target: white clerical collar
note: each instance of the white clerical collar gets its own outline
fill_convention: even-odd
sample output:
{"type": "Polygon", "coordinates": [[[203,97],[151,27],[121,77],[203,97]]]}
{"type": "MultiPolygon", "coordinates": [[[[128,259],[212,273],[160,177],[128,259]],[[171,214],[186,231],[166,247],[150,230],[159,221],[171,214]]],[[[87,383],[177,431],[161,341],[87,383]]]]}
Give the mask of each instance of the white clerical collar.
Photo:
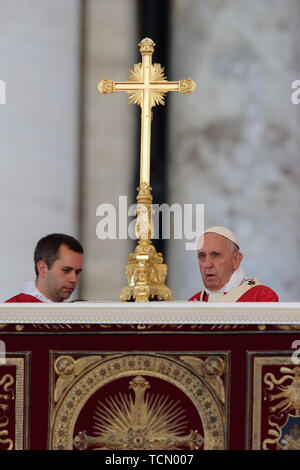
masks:
{"type": "Polygon", "coordinates": [[[23,290],[23,293],[34,297],[43,302],[51,303],[55,303],[54,302],[44,296],[37,288],[35,284],[35,282],[31,281],[29,282],[27,282],[23,290]]]}
{"type": "Polygon", "coordinates": [[[205,292],[210,295],[219,294],[219,295],[215,297],[219,297],[222,293],[227,293],[240,286],[245,279],[246,279],[244,271],[240,266],[238,269],[233,272],[229,280],[223,287],[216,291],[211,291],[205,287],[205,292]]]}

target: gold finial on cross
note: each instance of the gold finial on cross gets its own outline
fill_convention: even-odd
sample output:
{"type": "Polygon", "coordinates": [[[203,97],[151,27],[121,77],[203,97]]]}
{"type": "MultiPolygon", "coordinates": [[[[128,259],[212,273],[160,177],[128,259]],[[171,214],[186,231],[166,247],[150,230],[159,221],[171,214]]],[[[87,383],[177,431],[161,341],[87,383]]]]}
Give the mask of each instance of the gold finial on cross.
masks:
{"type": "Polygon", "coordinates": [[[154,50],[154,48],[156,44],[152,39],[148,38],[144,38],[138,45],[140,46],[140,50],[141,54],[148,53],[153,54],[154,50]]]}
{"type": "Polygon", "coordinates": [[[142,57],[142,62],[134,65],[133,69],[129,70],[130,75],[128,81],[120,82],[104,79],[99,82],[98,89],[104,95],[113,93],[117,91],[126,91],[129,96],[129,102],[141,106],[141,130],[140,153],[140,183],[138,199],[138,210],[137,231],[139,242],[134,258],[130,257],[126,270],[129,286],[121,291],[121,300],[127,300],[132,296],[138,301],[147,301],[151,295],[157,297],[161,300],[172,300],[171,291],[164,285],[167,269],[166,265],[162,264],[162,254],[157,254],[154,247],[150,247],[153,234],[152,225],[152,200],[150,184],[150,159],[152,107],[165,104],[164,98],[167,92],[172,91],[189,94],[195,90],[196,84],[191,78],[179,81],[168,81],[164,74],[164,69],[161,65],[156,63],[152,64],[152,59],[155,43],[151,38],[144,38],[139,44],[142,57]],[[142,203],[145,210],[139,212],[142,203]],[[146,240],[141,234],[148,234],[146,240]],[[140,216],[140,212],[144,212],[144,216],[140,216]],[[140,226],[143,220],[143,227],[140,226]]]}

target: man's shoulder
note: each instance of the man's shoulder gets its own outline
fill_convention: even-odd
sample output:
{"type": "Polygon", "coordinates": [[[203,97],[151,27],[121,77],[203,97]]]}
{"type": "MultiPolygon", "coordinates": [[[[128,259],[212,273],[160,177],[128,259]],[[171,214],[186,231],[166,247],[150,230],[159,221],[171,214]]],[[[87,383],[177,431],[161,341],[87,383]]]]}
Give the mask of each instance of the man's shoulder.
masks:
{"type": "Polygon", "coordinates": [[[279,302],[279,300],[278,296],[275,291],[273,291],[270,287],[260,284],[256,285],[255,285],[243,294],[238,300],[238,302],[279,302]]]}
{"type": "MultiPolygon", "coordinates": [[[[278,295],[272,289],[267,286],[260,284],[258,284],[251,287],[238,298],[233,301],[240,302],[279,302],[278,295]]],[[[188,301],[201,301],[202,290],[191,297],[188,301]]],[[[204,297],[203,301],[206,301],[205,295],[204,297]]]]}
{"type": "Polygon", "coordinates": [[[21,293],[5,301],[5,303],[31,303],[38,302],[43,303],[42,301],[33,296],[28,294],[21,293]]]}
{"type": "Polygon", "coordinates": [[[192,301],[200,301],[202,291],[201,291],[197,293],[187,300],[192,301]]]}

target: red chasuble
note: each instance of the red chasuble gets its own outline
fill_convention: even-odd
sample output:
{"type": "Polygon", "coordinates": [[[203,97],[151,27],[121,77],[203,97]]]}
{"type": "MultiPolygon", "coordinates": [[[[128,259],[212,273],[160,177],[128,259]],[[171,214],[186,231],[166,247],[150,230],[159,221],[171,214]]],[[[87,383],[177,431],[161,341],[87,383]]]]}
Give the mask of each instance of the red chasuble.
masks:
{"type": "Polygon", "coordinates": [[[39,302],[43,303],[43,302],[35,297],[28,294],[21,293],[21,294],[15,296],[4,302],[6,303],[10,302],[12,303],[16,302],[17,303],[28,303],[39,302]]]}
{"type": "MultiPolygon", "coordinates": [[[[236,302],[278,302],[279,300],[278,296],[273,290],[266,286],[262,285],[256,285],[249,289],[236,300],[236,302]]],[[[200,301],[200,298],[202,291],[200,291],[189,299],[189,301],[200,301]]],[[[208,295],[205,291],[203,298],[203,301],[208,302],[208,295]]],[[[226,295],[224,293],[224,298],[226,295]]]]}

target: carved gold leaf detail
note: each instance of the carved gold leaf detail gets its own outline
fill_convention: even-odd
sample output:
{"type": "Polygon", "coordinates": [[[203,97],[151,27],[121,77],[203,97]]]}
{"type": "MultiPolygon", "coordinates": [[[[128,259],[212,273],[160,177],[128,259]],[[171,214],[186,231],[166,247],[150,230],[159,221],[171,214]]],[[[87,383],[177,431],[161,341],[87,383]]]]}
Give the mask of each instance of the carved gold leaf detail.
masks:
{"type": "Polygon", "coordinates": [[[137,63],[139,64],[134,64],[134,68],[129,70],[129,81],[137,81],[142,82],[143,80],[143,70],[142,63],[137,63]]]}
{"type": "Polygon", "coordinates": [[[131,91],[127,92],[129,96],[129,101],[128,99],[129,104],[136,104],[142,107],[142,102],[143,94],[142,90],[134,90],[136,91],[131,91]]]}
{"type": "MultiPolygon", "coordinates": [[[[129,70],[129,77],[128,81],[142,82],[143,80],[143,72],[142,63],[137,63],[139,64],[134,64],[134,68],[129,70]]],[[[136,104],[140,106],[142,106],[142,102],[143,92],[142,90],[132,90],[134,91],[129,91],[127,92],[129,96],[129,104],[136,104]]]]}
{"type": "Polygon", "coordinates": [[[155,82],[156,81],[163,81],[163,82],[167,81],[167,77],[164,74],[164,67],[160,66],[162,65],[158,63],[154,63],[153,65],[152,63],[151,74],[151,81],[155,82]]]}
{"type": "Polygon", "coordinates": [[[145,206],[147,205],[142,204],[138,204],[136,212],[137,216],[136,224],[136,228],[135,232],[138,239],[148,240],[149,238],[153,238],[154,234],[154,227],[152,217],[154,210],[150,207],[145,206]]]}
{"type": "Polygon", "coordinates": [[[156,43],[150,38],[146,37],[138,44],[140,47],[140,52],[143,53],[148,53],[153,54],[156,43]]]}
{"type": "Polygon", "coordinates": [[[103,79],[98,84],[98,89],[101,93],[105,95],[107,94],[111,94],[115,92],[115,83],[113,80],[103,79]]]}
{"type": "Polygon", "coordinates": [[[196,87],[196,83],[190,78],[186,79],[180,80],[179,85],[179,92],[185,94],[190,94],[194,91],[196,87]]]}
{"type": "Polygon", "coordinates": [[[151,107],[153,107],[157,105],[163,105],[165,104],[165,100],[164,98],[166,94],[166,93],[161,92],[157,91],[152,91],[151,96],[151,104],[150,102],[151,107]]]}

